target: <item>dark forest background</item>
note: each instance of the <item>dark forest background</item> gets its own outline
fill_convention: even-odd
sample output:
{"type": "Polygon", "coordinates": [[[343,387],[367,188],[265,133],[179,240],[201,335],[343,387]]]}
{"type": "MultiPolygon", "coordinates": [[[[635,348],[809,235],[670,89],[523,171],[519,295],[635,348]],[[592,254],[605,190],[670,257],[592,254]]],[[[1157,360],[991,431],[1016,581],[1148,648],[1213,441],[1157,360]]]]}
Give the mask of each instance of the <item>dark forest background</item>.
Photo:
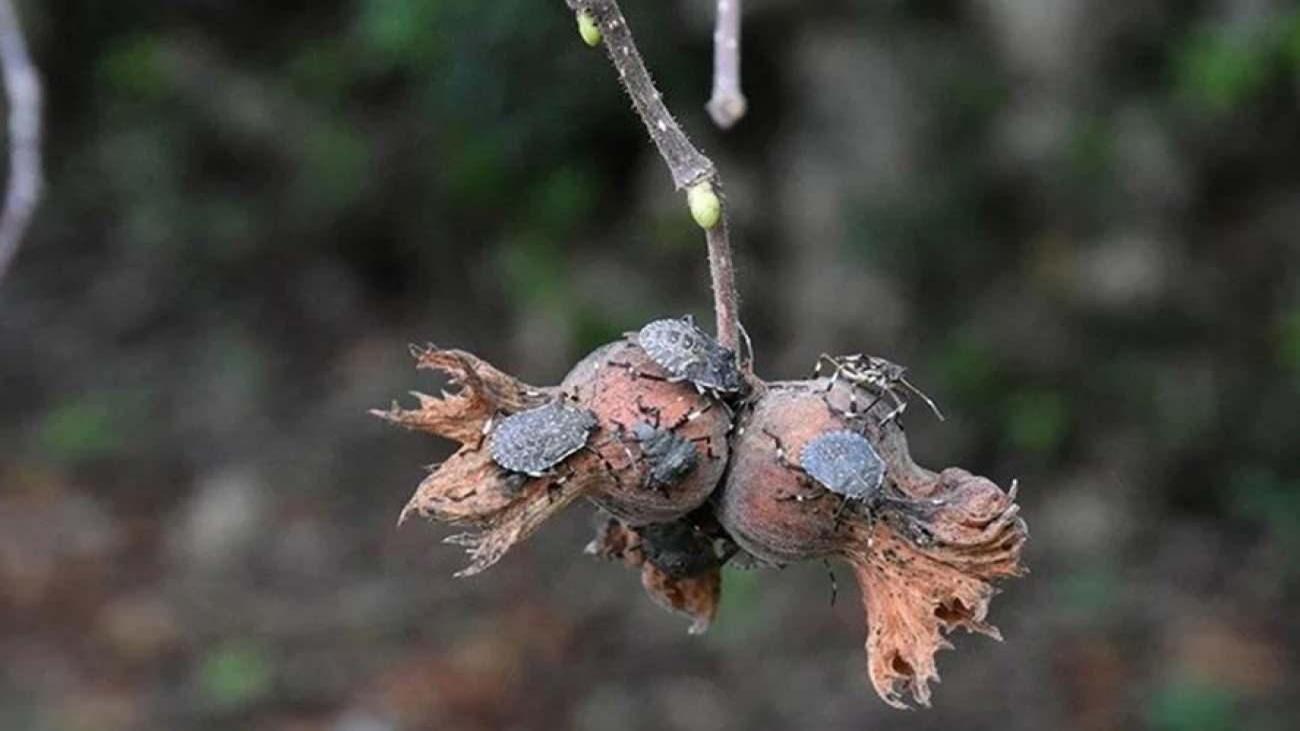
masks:
{"type": "Polygon", "coordinates": [[[644,599],[634,573],[581,556],[593,510],[572,509],[482,577],[451,580],[463,557],[436,527],[392,524],[427,465],[449,446],[386,427],[365,411],[437,382],[411,368],[408,342],[469,348],[531,382],[555,383],[581,354],[652,318],[689,312],[711,322],[704,243],[603,58],[583,45],[560,0],[28,1],[20,7],[48,87],[48,197],[0,296],[0,728],[39,731],[141,729],[395,730],[400,729],[1110,729],[1283,731],[1300,713],[1300,154],[1300,8],[1284,0],[818,0],[750,0],[743,44],[749,116],[725,135],[707,122],[712,2],[626,0],[625,9],[670,104],[727,182],[746,318],[763,376],[800,377],[821,352],[872,352],[902,362],[950,416],[942,425],[917,408],[906,415],[915,455],[931,468],[962,464],[1003,484],[1019,478],[1033,575],[1008,585],[991,612],[1007,641],[958,636],[930,712],[888,710],[865,684],[862,614],[846,570],[833,608],[825,568],[812,563],[774,572],[729,571],[720,619],[703,639],[644,599]]]}

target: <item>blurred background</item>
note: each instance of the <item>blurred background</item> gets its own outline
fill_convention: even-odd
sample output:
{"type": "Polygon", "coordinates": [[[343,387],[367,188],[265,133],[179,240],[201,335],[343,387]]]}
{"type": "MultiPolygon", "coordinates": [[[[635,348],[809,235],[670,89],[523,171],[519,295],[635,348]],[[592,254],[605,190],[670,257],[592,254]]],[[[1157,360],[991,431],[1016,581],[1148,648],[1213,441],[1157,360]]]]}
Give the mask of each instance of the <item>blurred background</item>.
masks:
{"type": "Polygon", "coordinates": [[[573,508],[483,576],[453,581],[463,555],[439,542],[447,528],[393,522],[427,465],[447,455],[449,444],[386,427],[365,411],[439,382],[412,369],[408,342],[466,347],[533,383],[555,383],[583,353],[652,318],[691,312],[711,323],[704,244],[603,57],[583,45],[561,0],[295,0],[290,2],[32,0],[19,4],[48,87],[48,195],[0,298],[0,729],[214,729],[376,731],[407,729],[1110,729],[1282,731],[1300,712],[1300,131],[1300,7],[1284,0],[818,0],[750,0],[745,21],[744,76],[751,112],[731,134],[714,130],[703,110],[711,76],[711,1],[626,2],[625,10],[670,104],[695,140],[719,165],[731,200],[744,314],[764,377],[802,377],[820,352],[871,352],[902,362],[950,417],[940,425],[919,407],[906,414],[915,456],[933,469],[955,464],[1021,488],[1033,575],[1009,584],[991,611],[1007,642],[957,636],[931,711],[896,713],[865,683],[863,618],[850,573],[840,567],[837,604],[822,565],[728,574],[720,619],[704,638],[647,602],[633,572],[580,555],[594,523],[591,507],[573,508]]]}

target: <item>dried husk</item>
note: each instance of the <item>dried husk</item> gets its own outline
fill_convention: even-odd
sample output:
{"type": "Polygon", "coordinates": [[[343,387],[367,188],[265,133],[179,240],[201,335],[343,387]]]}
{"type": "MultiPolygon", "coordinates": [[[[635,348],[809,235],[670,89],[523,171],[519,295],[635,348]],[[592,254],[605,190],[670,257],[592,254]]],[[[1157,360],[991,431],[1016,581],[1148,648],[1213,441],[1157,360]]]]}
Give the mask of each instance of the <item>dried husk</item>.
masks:
{"type": "Polygon", "coordinates": [[[636,445],[620,441],[621,430],[651,406],[670,422],[699,408],[705,397],[684,385],[638,374],[654,370],[635,346],[624,341],[602,348],[573,370],[562,389],[532,387],[464,351],[428,348],[415,351],[418,367],[444,371],[452,384],[439,398],[417,393],[418,407],[373,412],[387,421],[457,441],[461,448],[424,479],[402,513],[403,520],[412,514],[473,529],[447,540],[469,548],[470,562],[457,576],[481,573],[549,517],[584,494],[621,513],[607,522],[587,550],[640,570],[643,588],[657,603],[692,620],[691,632],[706,630],[716,614],[721,590],[720,561],[688,572],[663,561],[657,528],[715,512],[728,537],[762,560],[777,563],[836,555],[850,561],[864,596],[869,677],[880,697],[893,707],[906,707],[907,698],[928,706],[931,681],[938,681],[934,653],[952,646],[946,636],[956,628],[1001,638],[987,617],[997,581],[1025,573],[1020,556],[1028,534],[1011,492],[957,467],[935,473],[914,464],[901,426],[881,419],[889,403],[863,413],[876,394],[830,379],[755,385],[755,399],[743,407],[736,432],[727,435],[730,419],[721,408],[679,426],[682,435],[716,445],[713,454],[679,491],[645,494],[636,445]],[[531,478],[501,470],[492,460],[485,445],[491,419],[543,404],[563,395],[591,408],[601,422],[585,450],[569,457],[555,475],[531,478]],[[793,465],[803,445],[826,430],[851,427],[869,437],[886,463],[888,489],[925,507],[921,510],[843,511],[840,497],[821,489],[793,465]],[[700,507],[726,466],[727,485],[714,502],[700,507]],[[611,359],[630,367],[606,368],[611,359]],[[786,459],[778,458],[776,435],[786,459]]]}
{"type": "Polygon", "coordinates": [[[742,548],[776,564],[836,555],[850,561],[863,594],[868,630],[866,645],[869,677],[879,696],[894,707],[906,707],[905,696],[924,706],[930,704],[929,682],[938,678],[933,654],[951,646],[945,636],[956,627],[1001,638],[986,618],[997,580],[1025,573],[1019,557],[1028,534],[1014,502],[1015,490],[1007,494],[990,481],[954,467],[937,474],[914,464],[903,431],[896,421],[882,422],[891,405],[883,403],[864,415],[860,413],[875,397],[846,383],[822,380],[773,384],[740,420],[729,477],[719,503],[720,520],[742,548]],[[886,463],[888,488],[921,504],[915,513],[886,510],[875,516],[856,510],[842,510],[842,498],[822,489],[793,465],[804,444],[828,430],[852,428],[868,435],[886,463]],[[778,456],[777,439],[785,458],[778,456]]]}
{"type": "Polygon", "coordinates": [[[598,349],[577,365],[559,388],[532,387],[467,352],[430,347],[414,350],[418,368],[441,370],[449,377],[449,388],[439,398],[416,392],[417,408],[407,410],[396,404],[374,414],[390,422],[460,442],[460,449],[429,473],[403,510],[399,523],[413,515],[475,529],[446,539],[469,550],[470,564],[456,575],[475,575],[497,562],[511,547],[531,535],[541,523],[584,494],[633,525],[672,521],[691,512],[707,501],[726,467],[730,414],[686,383],[672,382],[635,344],[621,340],[598,349]],[[492,420],[563,397],[593,412],[598,422],[584,450],[572,455],[547,476],[529,477],[504,471],[492,459],[485,442],[492,420]],[[624,431],[640,420],[653,420],[699,446],[696,467],[673,484],[651,489],[645,482],[649,466],[636,442],[624,431]]]}
{"type": "Polygon", "coordinates": [[[643,588],[654,602],[665,609],[690,619],[692,623],[688,630],[692,634],[701,634],[709,628],[716,616],[721,596],[721,562],[711,562],[695,571],[685,573],[658,565],[651,557],[657,553],[647,542],[641,531],[613,517],[609,517],[599,525],[596,536],[587,546],[586,553],[610,560],[620,561],[630,568],[639,569],[643,588]]]}
{"type": "Polygon", "coordinates": [[[475,531],[448,537],[447,542],[466,547],[471,561],[457,576],[475,575],[497,562],[512,546],[530,536],[539,525],[604,478],[587,465],[575,464],[567,480],[559,475],[528,479],[502,471],[492,460],[485,441],[491,419],[541,405],[558,395],[555,389],[533,387],[501,371],[476,356],[460,350],[443,350],[432,346],[414,350],[418,368],[439,370],[448,375],[450,391],[444,390],[440,398],[415,392],[419,407],[407,410],[395,404],[388,410],[371,412],[389,422],[459,442],[461,448],[423,480],[399,517],[399,525],[413,514],[455,525],[469,526],[475,531]]]}

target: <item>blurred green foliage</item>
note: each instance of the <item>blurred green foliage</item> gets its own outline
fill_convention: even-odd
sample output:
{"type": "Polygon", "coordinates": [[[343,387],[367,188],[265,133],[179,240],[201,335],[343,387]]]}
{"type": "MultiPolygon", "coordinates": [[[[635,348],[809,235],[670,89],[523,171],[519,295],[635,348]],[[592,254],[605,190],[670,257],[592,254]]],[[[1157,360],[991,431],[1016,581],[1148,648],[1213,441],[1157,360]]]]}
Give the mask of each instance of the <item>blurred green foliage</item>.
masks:
{"type": "Polygon", "coordinates": [[[121,428],[117,421],[121,401],[106,394],[95,395],[72,397],[51,408],[43,417],[37,432],[41,450],[52,460],[64,463],[111,456],[117,452],[130,436],[129,432],[121,428]]]}
{"type": "Polygon", "coordinates": [[[1236,712],[1236,698],[1229,690],[1200,682],[1181,681],[1171,683],[1158,690],[1148,703],[1147,719],[1150,727],[1156,731],[1233,731],[1241,727],[1236,712]]]}
{"type": "Polygon", "coordinates": [[[241,707],[260,700],[270,693],[274,675],[271,659],[261,645],[249,640],[230,640],[217,645],[208,650],[202,659],[199,674],[200,689],[206,701],[218,707],[226,709],[241,707]]]}
{"type": "Polygon", "coordinates": [[[984,401],[993,396],[1001,386],[996,355],[986,343],[965,333],[957,333],[950,338],[937,359],[945,393],[967,405],[984,401]]]}
{"type": "Polygon", "coordinates": [[[1177,87],[1183,96],[1207,112],[1229,111],[1255,99],[1278,75],[1300,75],[1300,11],[1293,11],[1288,15],[1267,21],[1260,21],[1245,29],[1222,25],[1210,26],[1193,32],[1183,39],[1176,54],[1175,70],[1177,87]]]}
{"type": "Polygon", "coordinates": [[[761,634],[764,628],[761,598],[763,583],[758,571],[725,566],[723,570],[723,583],[725,590],[722,595],[717,617],[708,635],[716,641],[725,644],[733,644],[748,641],[761,634]]]}
{"type": "Polygon", "coordinates": [[[515,304],[522,307],[548,307],[561,312],[566,310],[573,293],[566,285],[567,257],[565,252],[554,239],[538,235],[526,235],[508,243],[503,249],[503,259],[501,267],[505,275],[505,291],[515,304]]]}
{"type": "Polygon", "coordinates": [[[1060,602],[1062,611],[1069,615],[1075,622],[1085,624],[1104,624],[1112,619],[1120,610],[1117,601],[1122,592],[1121,581],[1113,566],[1095,565],[1090,567],[1073,567],[1062,575],[1054,579],[1054,594],[1060,602]]]}
{"type": "Polygon", "coordinates": [[[1282,365],[1293,373],[1295,380],[1295,387],[1300,390],[1300,306],[1289,312],[1285,313],[1278,334],[1278,354],[1282,365]]]}
{"type": "Polygon", "coordinates": [[[1012,394],[1007,402],[1006,423],[1006,436],[1016,449],[1039,453],[1047,453],[1057,449],[1068,434],[1070,415],[1068,404],[1059,392],[1045,389],[1027,389],[1012,394]]]}
{"type": "Polygon", "coordinates": [[[431,67],[446,50],[445,36],[452,33],[471,33],[478,29],[471,14],[462,12],[470,3],[448,2],[444,0],[363,0],[359,5],[355,31],[375,63],[381,63],[390,68],[403,68],[419,71],[431,67]]]}
{"type": "Polygon", "coordinates": [[[164,60],[157,38],[145,35],[126,37],[111,44],[96,68],[98,83],[111,93],[127,98],[142,101],[158,101],[170,93],[168,76],[163,67],[164,60]]]}
{"type": "MultiPolygon", "coordinates": [[[[1265,465],[1246,465],[1238,468],[1230,484],[1233,496],[1233,509],[1240,516],[1264,526],[1291,551],[1300,550],[1300,480],[1284,478],[1265,465]]],[[[1294,564],[1289,567],[1293,576],[1300,576],[1300,567],[1294,564]]]]}

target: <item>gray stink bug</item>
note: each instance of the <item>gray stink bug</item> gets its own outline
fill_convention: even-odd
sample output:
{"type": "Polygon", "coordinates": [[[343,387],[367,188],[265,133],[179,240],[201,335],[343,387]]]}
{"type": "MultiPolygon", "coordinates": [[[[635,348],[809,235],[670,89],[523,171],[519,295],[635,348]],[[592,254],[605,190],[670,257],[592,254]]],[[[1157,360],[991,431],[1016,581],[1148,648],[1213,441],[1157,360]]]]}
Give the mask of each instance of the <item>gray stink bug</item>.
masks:
{"type": "Polygon", "coordinates": [[[670,430],[658,428],[646,422],[637,422],[631,430],[631,435],[639,445],[643,458],[649,462],[649,469],[646,478],[646,487],[663,491],[683,478],[697,465],[697,450],[695,444],[670,430]]]}
{"type": "Polygon", "coordinates": [[[735,352],[722,346],[712,337],[698,328],[690,316],[679,319],[663,319],[648,323],[638,333],[637,342],[649,357],[668,372],[672,380],[688,380],[701,390],[709,390],[721,393],[735,393],[741,391],[744,385],[736,360],[735,352]]]}
{"type": "Polygon", "coordinates": [[[550,469],[585,446],[597,422],[590,412],[557,400],[541,406],[505,417],[493,429],[488,440],[491,458],[501,467],[509,471],[536,477],[545,476],[550,469]]]}
{"type": "MultiPolygon", "coordinates": [[[[866,438],[856,432],[840,430],[826,432],[806,443],[801,450],[798,466],[788,461],[785,449],[777,435],[764,431],[775,443],[777,460],[784,466],[799,469],[831,493],[842,496],[842,501],[835,515],[837,523],[841,513],[852,502],[861,503],[873,519],[877,516],[901,521],[904,532],[917,545],[927,545],[934,539],[922,519],[944,504],[944,500],[914,500],[907,497],[887,494],[884,484],[886,465],[876,450],[866,438]]],[[[826,495],[793,494],[776,499],[803,502],[820,499],[826,495]]]]}
{"type": "Polygon", "coordinates": [[[800,455],[800,468],[828,490],[849,499],[870,500],[876,496],[882,484],[885,471],[885,463],[868,440],[860,434],[850,431],[832,431],[821,435],[804,445],[800,455]]]}
{"type": "MultiPolygon", "coordinates": [[[[681,481],[698,464],[699,452],[696,442],[703,441],[707,445],[706,454],[711,459],[716,458],[712,450],[710,437],[706,436],[688,439],[675,433],[676,428],[702,415],[709,407],[684,414],[672,424],[662,425],[659,409],[644,406],[639,397],[636,402],[639,410],[652,420],[637,421],[630,429],[616,421],[619,441],[629,437],[637,443],[641,456],[648,464],[643,486],[667,494],[667,488],[681,481]]],[[[632,453],[627,451],[629,461],[635,460],[632,453]]]]}

